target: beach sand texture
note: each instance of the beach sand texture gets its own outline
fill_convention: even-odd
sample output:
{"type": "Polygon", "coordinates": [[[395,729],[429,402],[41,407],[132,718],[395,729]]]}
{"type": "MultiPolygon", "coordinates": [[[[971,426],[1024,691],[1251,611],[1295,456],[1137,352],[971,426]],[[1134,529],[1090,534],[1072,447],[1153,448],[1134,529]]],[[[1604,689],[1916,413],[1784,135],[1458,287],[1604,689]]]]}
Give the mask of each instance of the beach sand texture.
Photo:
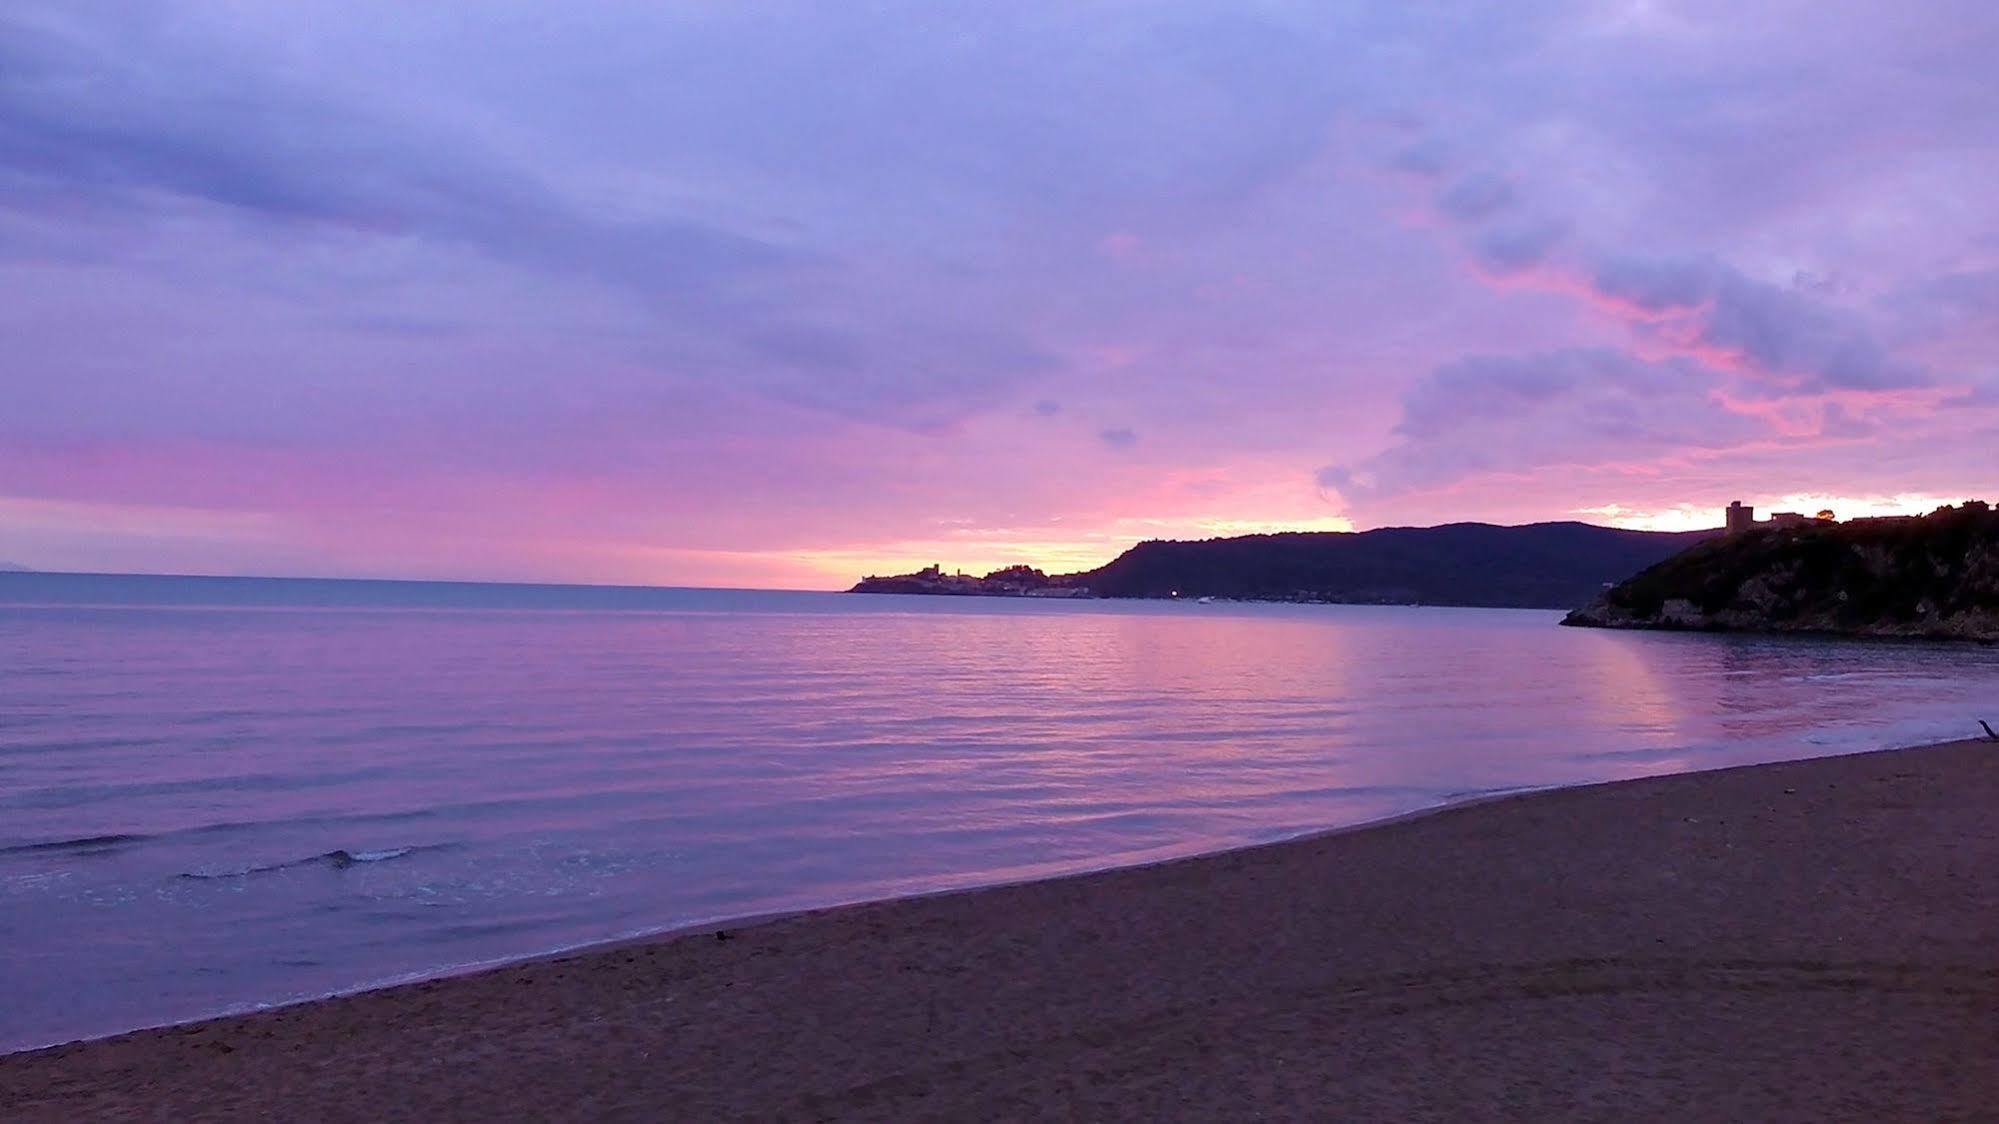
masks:
{"type": "Polygon", "coordinates": [[[1999,1119],[1999,745],[1967,743],[1635,781],[1507,799],[1363,830],[1143,868],[816,913],[593,951],[307,1005],[0,1058],[0,1120],[131,1119],[1521,1119],[1999,1119]]]}

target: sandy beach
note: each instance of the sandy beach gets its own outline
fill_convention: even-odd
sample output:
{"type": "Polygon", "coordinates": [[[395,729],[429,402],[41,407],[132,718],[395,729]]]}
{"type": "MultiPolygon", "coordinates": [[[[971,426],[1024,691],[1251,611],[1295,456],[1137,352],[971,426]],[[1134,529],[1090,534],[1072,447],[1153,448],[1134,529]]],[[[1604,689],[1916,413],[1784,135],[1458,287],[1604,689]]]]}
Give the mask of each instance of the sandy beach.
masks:
{"type": "Polygon", "coordinates": [[[598,950],[312,1004],[0,1058],[0,1120],[117,1119],[1326,1119],[1989,1119],[1999,1111],[1999,744],[1965,743],[1620,783],[1498,800],[1383,826],[1137,869],[815,913],[598,950]]]}

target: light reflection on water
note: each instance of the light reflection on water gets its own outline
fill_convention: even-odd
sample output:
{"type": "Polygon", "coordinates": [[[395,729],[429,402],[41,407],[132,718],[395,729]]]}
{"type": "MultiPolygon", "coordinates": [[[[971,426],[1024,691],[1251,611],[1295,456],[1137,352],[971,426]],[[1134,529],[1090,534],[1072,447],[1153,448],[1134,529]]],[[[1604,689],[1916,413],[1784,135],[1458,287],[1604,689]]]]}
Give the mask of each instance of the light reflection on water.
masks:
{"type": "Polygon", "coordinates": [[[0,1048],[45,1043],[703,920],[1143,861],[1365,821],[1485,792],[1839,752],[1963,735],[1999,700],[1999,651],[1979,647],[1567,631],[1552,613],[1355,607],[967,601],[827,595],[254,583],[189,585],[182,579],[44,579],[0,581],[0,995],[0,1048]]]}

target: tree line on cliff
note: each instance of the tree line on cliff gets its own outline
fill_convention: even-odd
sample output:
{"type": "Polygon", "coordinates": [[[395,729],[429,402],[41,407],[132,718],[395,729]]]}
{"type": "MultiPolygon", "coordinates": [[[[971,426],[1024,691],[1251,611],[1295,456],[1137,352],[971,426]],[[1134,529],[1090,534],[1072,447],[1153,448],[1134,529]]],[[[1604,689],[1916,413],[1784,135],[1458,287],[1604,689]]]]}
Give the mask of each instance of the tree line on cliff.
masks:
{"type": "Polygon", "coordinates": [[[1999,513],[1982,501],[1969,501],[1921,516],[1758,527],[1708,541],[1647,568],[1571,614],[1563,623],[1594,627],[1817,632],[1841,634],[1999,640],[1999,513]]]}

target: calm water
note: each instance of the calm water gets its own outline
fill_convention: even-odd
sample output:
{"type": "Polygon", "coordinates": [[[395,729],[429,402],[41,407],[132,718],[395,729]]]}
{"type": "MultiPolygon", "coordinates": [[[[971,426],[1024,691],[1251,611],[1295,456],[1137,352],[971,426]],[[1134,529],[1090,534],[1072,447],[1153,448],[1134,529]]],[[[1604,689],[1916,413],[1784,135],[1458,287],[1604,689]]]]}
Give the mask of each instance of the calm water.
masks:
{"type": "Polygon", "coordinates": [[[47,1044],[719,918],[1138,862],[1347,825],[1488,792],[1858,750],[1967,734],[1976,715],[1999,716],[1999,650],[1954,646],[1612,633],[1555,628],[1556,613],[1491,610],[873,598],[812,594],[0,574],[0,1049],[47,1044]]]}

